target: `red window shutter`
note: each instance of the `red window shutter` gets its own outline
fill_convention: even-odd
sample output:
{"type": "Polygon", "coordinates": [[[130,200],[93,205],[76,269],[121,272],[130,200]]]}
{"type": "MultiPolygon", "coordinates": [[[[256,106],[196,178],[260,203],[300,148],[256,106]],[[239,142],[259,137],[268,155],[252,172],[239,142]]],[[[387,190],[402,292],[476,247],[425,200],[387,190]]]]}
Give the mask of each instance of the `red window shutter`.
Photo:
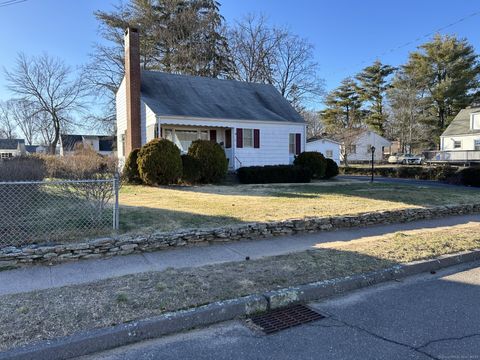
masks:
{"type": "Polygon", "coordinates": [[[237,147],[238,148],[243,148],[243,129],[239,128],[237,128],[236,131],[237,141],[236,139],[237,147]]]}
{"type": "Polygon", "coordinates": [[[296,153],[296,155],[299,155],[301,152],[301,134],[299,133],[297,133],[295,137],[296,153]]]}
{"type": "Polygon", "coordinates": [[[258,129],[254,129],[254,148],[260,148],[260,130],[258,129]]]}
{"type": "Polygon", "coordinates": [[[225,132],[225,148],[231,148],[232,144],[232,138],[231,140],[232,133],[231,129],[226,129],[225,132]]]}
{"type": "Polygon", "coordinates": [[[217,131],[215,130],[210,130],[210,141],[215,142],[217,142],[217,131]]]}
{"type": "Polygon", "coordinates": [[[163,138],[163,129],[164,128],[160,127],[160,138],[163,138]]]}

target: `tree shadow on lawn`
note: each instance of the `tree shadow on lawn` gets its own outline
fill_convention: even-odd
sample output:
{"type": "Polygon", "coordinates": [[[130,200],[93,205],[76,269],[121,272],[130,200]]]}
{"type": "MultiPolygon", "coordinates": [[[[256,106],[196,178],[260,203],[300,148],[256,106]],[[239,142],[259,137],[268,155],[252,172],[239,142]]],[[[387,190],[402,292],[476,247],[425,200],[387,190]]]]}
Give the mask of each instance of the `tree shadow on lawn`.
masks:
{"type": "Polygon", "coordinates": [[[137,206],[132,206],[120,205],[120,232],[127,232],[137,230],[155,230],[168,231],[215,227],[220,227],[228,225],[246,223],[235,217],[226,216],[206,215],[183,211],[137,206]]]}

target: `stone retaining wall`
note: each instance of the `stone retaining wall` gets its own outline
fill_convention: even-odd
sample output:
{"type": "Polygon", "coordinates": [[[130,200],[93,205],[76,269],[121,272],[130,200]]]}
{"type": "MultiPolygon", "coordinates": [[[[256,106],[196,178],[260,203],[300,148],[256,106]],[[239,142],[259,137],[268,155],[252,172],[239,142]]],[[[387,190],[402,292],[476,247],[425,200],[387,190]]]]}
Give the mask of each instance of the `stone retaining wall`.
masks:
{"type": "Polygon", "coordinates": [[[91,240],[79,243],[51,245],[31,245],[23,247],[7,247],[0,250],[0,267],[11,266],[29,263],[51,263],[76,260],[97,258],[160,250],[169,248],[207,243],[224,242],[300,233],[326,231],[354,227],[359,227],[377,224],[397,223],[465,214],[480,213],[480,204],[473,205],[457,205],[374,212],[353,215],[317,218],[296,219],[276,222],[243,224],[219,228],[201,229],[193,229],[169,232],[153,232],[149,234],[128,234],[91,240]]]}

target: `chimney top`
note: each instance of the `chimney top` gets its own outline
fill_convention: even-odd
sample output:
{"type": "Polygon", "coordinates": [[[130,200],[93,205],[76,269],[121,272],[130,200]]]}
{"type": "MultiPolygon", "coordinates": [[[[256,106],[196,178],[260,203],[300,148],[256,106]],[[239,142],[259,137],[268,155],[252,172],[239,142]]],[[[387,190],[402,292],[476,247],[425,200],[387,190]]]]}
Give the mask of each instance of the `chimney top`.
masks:
{"type": "Polygon", "coordinates": [[[125,35],[126,35],[130,32],[138,33],[136,32],[138,32],[138,28],[134,27],[127,27],[125,30],[125,35]]]}

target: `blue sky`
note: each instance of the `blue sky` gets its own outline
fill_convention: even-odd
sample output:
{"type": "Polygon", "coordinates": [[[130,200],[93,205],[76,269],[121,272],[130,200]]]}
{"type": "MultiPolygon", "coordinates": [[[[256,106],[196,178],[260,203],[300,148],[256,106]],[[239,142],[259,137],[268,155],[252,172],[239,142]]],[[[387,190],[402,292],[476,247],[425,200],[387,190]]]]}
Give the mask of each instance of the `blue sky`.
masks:
{"type": "MultiPolygon", "coordinates": [[[[325,1],[317,0],[220,0],[222,13],[228,23],[248,13],[263,13],[273,25],[286,26],[292,31],[306,38],[315,45],[315,56],[321,67],[321,76],[325,79],[327,89],[333,89],[344,77],[354,74],[377,58],[386,63],[398,65],[405,61],[409,52],[426,40],[423,36],[475,12],[480,12],[480,2],[472,0],[404,0],[398,1],[376,0],[349,1],[345,0],[325,1]],[[396,48],[410,41],[408,47],[396,48]]],[[[0,65],[7,68],[12,66],[17,52],[22,51],[32,56],[45,52],[62,58],[71,66],[79,66],[85,62],[94,42],[98,41],[98,25],[93,15],[93,10],[110,8],[117,2],[113,0],[28,0],[23,3],[0,8],[0,42],[1,46],[0,65]]],[[[441,32],[466,37],[480,52],[480,13],[441,32]]],[[[3,72],[0,76],[0,100],[10,97],[5,88],[3,72]]]]}

